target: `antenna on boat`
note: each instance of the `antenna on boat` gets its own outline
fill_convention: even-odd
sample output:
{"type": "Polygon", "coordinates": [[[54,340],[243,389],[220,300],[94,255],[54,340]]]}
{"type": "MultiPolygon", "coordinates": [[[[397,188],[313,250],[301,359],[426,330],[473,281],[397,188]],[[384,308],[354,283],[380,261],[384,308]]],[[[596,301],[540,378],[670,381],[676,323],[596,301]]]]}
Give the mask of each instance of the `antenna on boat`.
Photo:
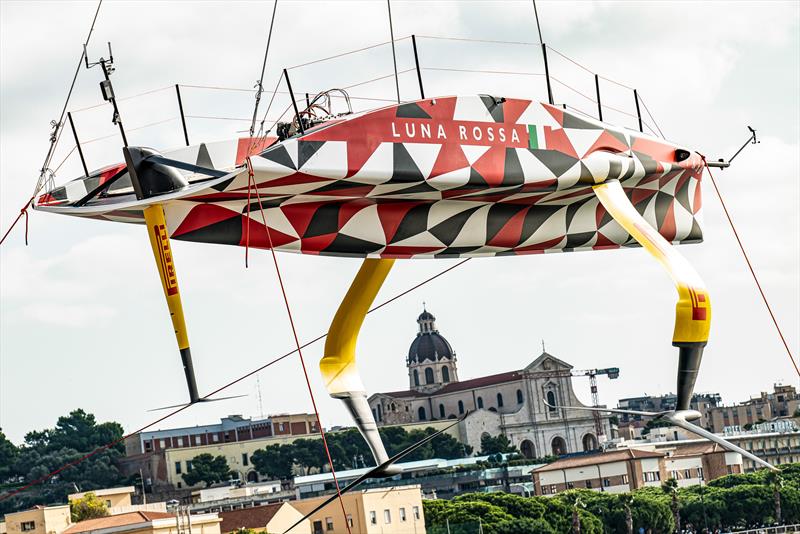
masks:
{"type": "Polygon", "coordinates": [[[260,77],[255,86],[256,90],[254,110],[251,125],[249,132],[249,136],[252,138],[254,134],[257,117],[257,114],[263,89],[263,81],[268,53],[270,46],[278,0],[275,0],[272,13],[263,62],[262,63],[262,68],[260,77]]]}
{"type": "Polygon", "coordinates": [[[105,79],[99,83],[102,95],[105,101],[111,101],[114,112],[112,123],[118,125],[123,141],[123,146],[127,147],[128,143],[115,97],[113,86],[110,79],[110,75],[115,71],[113,64],[113,54],[110,41],[108,45],[109,59],[101,57],[98,61],[90,63],[86,49],[86,44],[84,44],[84,55],[85,65],[87,69],[100,65],[102,69],[105,79]]]}
{"type": "Polygon", "coordinates": [[[394,36],[393,35],[393,25],[392,20],[391,5],[390,0],[387,0],[388,13],[390,34],[392,53],[396,91],[397,103],[400,104],[399,80],[398,76],[396,56],[394,36]]]}

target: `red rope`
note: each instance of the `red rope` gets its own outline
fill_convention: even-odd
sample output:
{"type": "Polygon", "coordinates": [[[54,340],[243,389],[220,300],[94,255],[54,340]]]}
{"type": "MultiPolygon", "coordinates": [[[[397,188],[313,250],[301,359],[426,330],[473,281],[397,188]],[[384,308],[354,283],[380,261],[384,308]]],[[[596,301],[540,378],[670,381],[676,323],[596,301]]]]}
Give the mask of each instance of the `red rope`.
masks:
{"type": "MultiPolygon", "coordinates": [[[[270,230],[266,220],[266,218],[258,187],[255,190],[259,207],[268,238],[268,242],[288,317],[291,327],[297,351],[301,364],[318,427],[334,481],[344,520],[348,533],[352,534],[348,520],[333,462],[321,421],[305,363],[287,295],[274,248],[270,230]]],[[[253,174],[252,164],[249,155],[246,160],[249,174],[253,174]]]]}
{"type": "Polygon", "coordinates": [[[717,195],[736,240],[753,278],[764,303],[769,313],[773,323],[786,350],[788,356],[798,376],[800,376],[800,369],[793,356],[790,348],[784,336],[766,296],[759,281],[730,215],[716,182],[704,157],[703,160],[717,195]]]}
{"type": "Polygon", "coordinates": [[[249,164],[248,167],[248,181],[247,204],[247,218],[245,246],[245,267],[248,268],[249,251],[250,235],[250,224],[251,188],[253,183],[254,174],[252,168],[249,164]]]}
{"type": "Polygon", "coordinates": [[[19,220],[24,216],[25,218],[25,245],[28,246],[28,234],[29,230],[28,223],[28,216],[27,209],[28,207],[34,199],[34,197],[31,197],[20,210],[19,214],[0,240],[0,245],[2,245],[19,220]]]}

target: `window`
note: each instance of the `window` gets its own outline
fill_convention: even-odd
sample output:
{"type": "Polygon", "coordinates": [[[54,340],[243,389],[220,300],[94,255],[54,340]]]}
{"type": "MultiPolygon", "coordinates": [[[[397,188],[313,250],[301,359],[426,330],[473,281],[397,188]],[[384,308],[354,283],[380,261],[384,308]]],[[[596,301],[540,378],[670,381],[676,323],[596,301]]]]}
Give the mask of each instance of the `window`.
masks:
{"type": "Polygon", "coordinates": [[[320,521],[314,521],[313,526],[313,533],[316,534],[321,534],[323,533],[322,526],[322,522],[320,521]]]}
{"type": "Polygon", "coordinates": [[[447,383],[450,381],[449,370],[447,366],[442,367],[442,376],[443,382],[447,383]]]}
{"type": "Polygon", "coordinates": [[[550,490],[551,494],[556,494],[557,492],[557,484],[556,486],[555,484],[550,486],[550,490]]]}
{"type": "Polygon", "coordinates": [[[420,518],[419,506],[414,506],[412,509],[414,518],[415,520],[419,520],[420,518]]]}
{"type": "Polygon", "coordinates": [[[193,468],[193,466],[192,461],[188,460],[186,462],[186,471],[188,472],[192,472],[193,468]]]}
{"type": "Polygon", "coordinates": [[[152,442],[148,440],[144,442],[144,450],[148,452],[152,450],[152,442]]]}
{"type": "Polygon", "coordinates": [[[522,390],[518,389],[517,388],[516,394],[517,402],[518,404],[522,404],[524,401],[522,390]]]}
{"type": "Polygon", "coordinates": [[[684,478],[686,479],[688,479],[692,478],[691,475],[691,471],[690,469],[686,469],[684,472],[684,478]]]}
{"type": "Polygon", "coordinates": [[[439,406],[439,414],[441,418],[445,418],[445,409],[444,405],[440,403],[439,406]]]}
{"type": "Polygon", "coordinates": [[[421,421],[425,421],[426,419],[426,413],[424,407],[419,407],[418,412],[418,419],[421,421]]]}
{"type": "Polygon", "coordinates": [[[421,385],[420,384],[419,379],[419,373],[417,369],[414,369],[413,374],[414,385],[417,386],[421,385]]]}
{"type": "Polygon", "coordinates": [[[162,449],[166,448],[166,441],[164,439],[160,439],[159,442],[160,448],[162,449]]]}
{"type": "Polygon", "coordinates": [[[176,485],[178,489],[181,489],[182,487],[182,483],[180,482],[179,481],[176,485]]]}
{"type": "Polygon", "coordinates": [[[572,482],[568,482],[567,485],[567,489],[574,489],[574,483],[572,482]]]}
{"type": "Polygon", "coordinates": [[[459,414],[463,414],[464,412],[464,406],[463,401],[459,400],[458,403],[458,410],[459,414]]]}
{"type": "Polygon", "coordinates": [[[425,369],[425,383],[428,384],[433,384],[434,382],[434,377],[433,368],[429,367],[425,369]]]}
{"type": "Polygon", "coordinates": [[[592,487],[592,481],[590,480],[586,480],[585,482],[585,486],[587,489],[591,489],[592,487]]]}
{"type": "Polygon", "coordinates": [[[385,509],[383,512],[384,520],[384,524],[390,524],[391,522],[391,514],[389,509],[385,509]]]}
{"type": "Polygon", "coordinates": [[[698,474],[698,478],[703,479],[704,479],[704,474],[703,469],[704,468],[700,467],[698,469],[697,467],[698,474]]]}
{"type": "Polygon", "coordinates": [[[382,405],[378,404],[377,409],[378,421],[382,421],[382,405]]]}
{"type": "Polygon", "coordinates": [[[248,466],[249,464],[248,457],[247,453],[242,453],[242,465],[244,466],[248,466]]]}
{"type": "Polygon", "coordinates": [[[478,409],[482,409],[484,406],[482,397],[478,396],[480,397],[477,397],[477,405],[478,409]]]}
{"type": "Polygon", "coordinates": [[[401,522],[405,522],[407,519],[406,512],[404,507],[400,507],[402,508],[399,508],[399,517],[401,522]]]}
{"type": "Polygon", "coordinates": [[[201,437],[199,436],[195,436],[194,441],[195,441],[195,445],[200,445],[201,443],[201,437]]]}
{"type": "Polygon", "coordinates": [[[551,413],[556,411],[556,400],[555,395],[553,391],[548,391],[546,395],[549,413],[550,411],[551,413]]]}
{"type": "Polygon", "coordinates": [[[184,438],[181,437],[177,438],[177,447],[183,447],[183,439],[184,438]]]}
{"type": "Polygon", "coordinates": [[[377,520],[376,513],[375,511],[371,511],[369,512],[370,520],[370,524],[374,524],[373,525],[377,524],[377,520]]]}
{"type": "Polygon", "coordinates": [[[501,393],[497,393],[497,405],[499,408],[503,407],[503,397],[501,393]]]}
{"type": "Polygon", "coordinates": [[[224,434],[224,438],[225,442],[229,442],[230,440],[230,434],[229,432],[225,432],[224,434]]]}
{"type": "Polygon", "coordinates": [[[624,474],[620,477],[622,477],[622,482],[623,484],[627,484],[629,483],[628,476],[627,474],[624,474]]]}
{"type": "Polygon", "coordinates": [[[106,507],[109,508],[111,507],[111,500],[105,500],[106,507]]]}
{"type": "Polygon", "coordinates": [[[646,482],[650,482],[659,481],[660,479],[660,473],[657,471],[653,472],[645,472],[644,475],[644,481],[646,482]]]}
{"type": "Polygon", "coordinates": [[[347,524],[349,527],[353,527],[353,521],[352,516],[351,514],[347,514],[346,517],[347,524]]]}
{"type": "Polygon", "coordinates": [[[182,468],[181,463],[182,462],[178,461],[176,462],[175,463],[175,473],[177,474],[181,474],[182,472],[182,468]]]}
{"type": "Polygon", "coordinates": [[[218,434],[213,434],[212,440],[213,442],[217,442],[219,441],[219,437],[218,434]]]}
{"type": "Polygon", "coordinates": [[[35,522],[33,521],[26,521],[21,523],[21,530],[24,532],[35,530],[35,522]]]}
{"type": "Polygon", "coordinates": [[[603,486],[605,487],[609,487],[610,485],[610,480],[608,478],[604,478],[606,479],[603,479],[603,486]]]}
{"type": "Polygon", "coordinates": [[[325,517],[326,530],[331,532],[334,528],[333,521],[332,517],[325,517]]]}

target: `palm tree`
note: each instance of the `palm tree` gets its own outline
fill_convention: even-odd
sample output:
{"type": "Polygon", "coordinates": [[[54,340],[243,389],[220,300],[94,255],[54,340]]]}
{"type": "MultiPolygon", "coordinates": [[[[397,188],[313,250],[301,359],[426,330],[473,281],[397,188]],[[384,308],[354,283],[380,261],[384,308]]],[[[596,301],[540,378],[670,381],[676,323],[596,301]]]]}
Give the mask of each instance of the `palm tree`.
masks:
{"type": "Polygon", "coordinates": [[[784,480],[780,471],[769,471],[766,476],[766,482],[772,487],[775,513],[775,520],[777,524],[780,524],[782,520],[781,495],[781,490],[784,484],[784,480]]]}
{"type": "Polygon", "coordinates": [[[625,512],[625,521],[627,534],[633,534],[633,522],[631,506],[633,501],[633,496],[629,493],[625,493],[618,496],[625,512]]]}
{"type": "Polygon", "coordinates": [[[675,522],[675,532],[679,533],[681,529],[680,526],[680,516],[678,494],[678,486],[677,481],[673,478],[671,478],[662,484],[662,491],[671,497],[671,508],[675,522]]]}

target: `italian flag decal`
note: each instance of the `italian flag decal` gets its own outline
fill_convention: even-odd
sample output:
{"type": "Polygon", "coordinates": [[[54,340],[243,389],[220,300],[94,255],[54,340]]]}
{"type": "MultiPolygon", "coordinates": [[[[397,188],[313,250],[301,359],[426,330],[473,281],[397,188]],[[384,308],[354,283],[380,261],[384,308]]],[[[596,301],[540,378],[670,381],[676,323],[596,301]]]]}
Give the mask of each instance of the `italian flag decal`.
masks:
{"type": "Polygon", "coordinates": [[[545,136],[544,127],[535,125],[528,125],[529,141],[529,149],[546,149],[546,143],[545,136]]]}

